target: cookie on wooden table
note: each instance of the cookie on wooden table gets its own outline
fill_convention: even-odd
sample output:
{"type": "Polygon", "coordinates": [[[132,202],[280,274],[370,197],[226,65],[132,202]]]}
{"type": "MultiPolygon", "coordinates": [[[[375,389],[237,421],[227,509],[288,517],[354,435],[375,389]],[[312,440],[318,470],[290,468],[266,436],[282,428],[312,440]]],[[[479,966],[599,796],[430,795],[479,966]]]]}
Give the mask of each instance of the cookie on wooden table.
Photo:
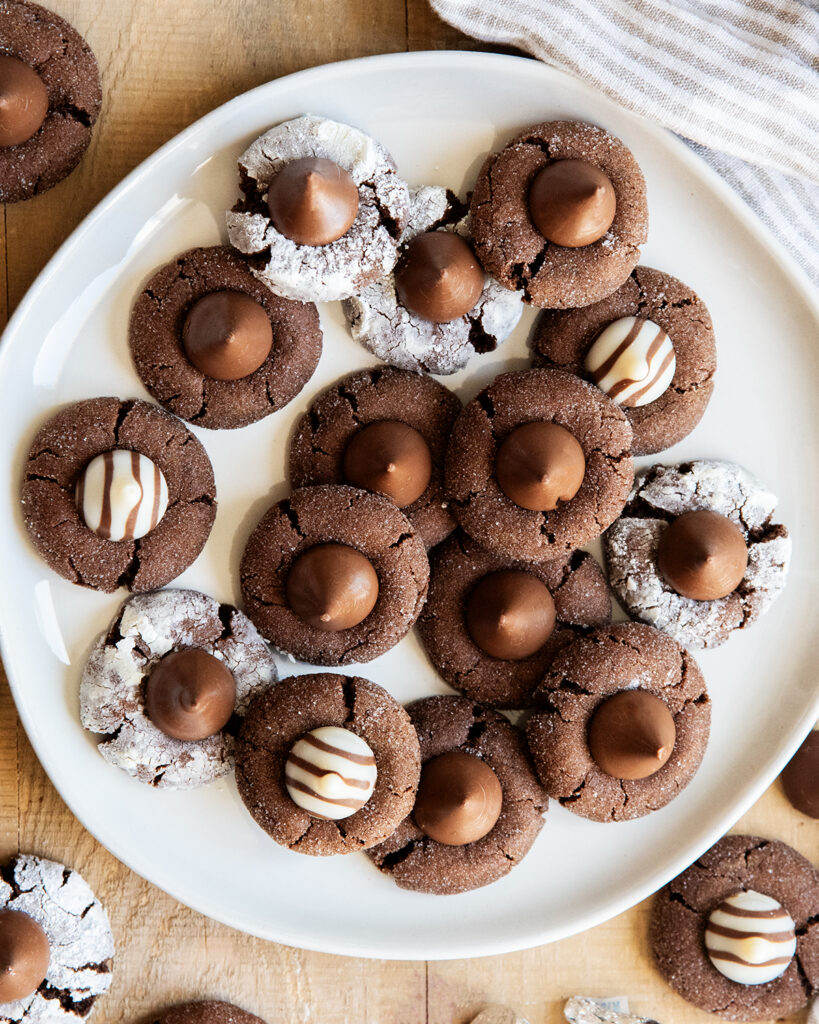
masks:
{"type": "Polygon", "coordinates": [[[640,246],[646,241],[648,221],[644,176],[630,151],[619,139],[596,125],[565,120],[534,124],[486,160],[477,178],[470,205],[475,251],[486,270],[509,289],[522,290],[527,301],[544,308],[573,308],[595,303],[621,286],[640,259],[640,246]]]}
{"type": "Polygon", "coordinates": [[[114,942],[106,911],[79,873],[61,864],[32,855],[18,854],[0,868],[0,1024],[76,1024],[90,1015],[98,998],[110,988],[114,942]]]}
{"type": "Polygon", "coordinates": [[[174,414],[198,426],[216,429],[243,427],[286,406],[303,388],[316,369],[322,350],[322,335],[316,306],[279,297],[253,275],[245,260],[228,246],[190,249],[161,268],[148,280],[136,301],[130,319],[129,344],[137,372],[152,396],[174,414]]]}
{"type": "Polygon", "coordinates": [[[494,351],[516,327],[522,313],[522,293],[509,291],[485,273],[472,252],[469,219],[466,208],[451,191],[434,185],[411,189],[408,221],[401,237],[396,270],[377,280],[344,302],[344,309],[354,338],[379,358],[402,369],[449,375],[464,367],[473,354],[494,351]]]}
{"type": "Polygon", "coordinates": [[[445,681],[471,699],[492,707],[523,708],[532,705],[532,694],[557,653],[585,630],[611,621],[611,601],[605,577],[592,555],[576,550],[567,557],[536,563],[517,561],[487,552],[460,530],[431,553],[431,578],[428,598],[418,622],[418,632],[429,659],[445,681]]]}
{"type": "Polygon", "coordinates": [[[347,376],[316,398],[311,407],[297,423],[291,444],[289,461],[290,481],[293,487],[346,483],[385,494],[393,499],[429,548],[441,542],[456,526],[448,510],[443,491],[443,462],[452,425],[462,406],[457,396],[431,377],[390,367],[377,367],[347,376]]]}
{"type": "Polygon", "coordinates": [[[398,175],[394,161],[382,145],[357,128],[309,113],[273,127],[252,143],[238,160],[243,197],[226,216],[229,242],[248,257],[255,274],[281,296],[302,301],[330,301],[347,298],[391,271],[397,258],[398,242],[406,223],[409,201],[407,185],[398,175]]]}
{"type": "Polygon", "coordinates": [[[633,454],[651,455],[674,445],[688,435],[701,420],[713,392],[717,360],[712,320],[704,303],[692,289],[669,274],[639,265],[620,288],[604,299],[579,309],[542,311],[536,321],[532,341],[536,365],[568,370],[596,384],[622,408],[633,429],[633,454]]]}
{"type": "Polygon", "coordinates": [[[819,870],[786,843],[747,835],[731,835],[724,837],[661,890],[654,899],[650,927],[650,941],[658,969],[668,984],[692,1005],[731,1021],[781,1020],[800,1011],[819,988],[819,870]]]}
{"type": "Polygon", "coordinates": [[[154,1021],[154,1024],[266,1024],[262,1019],[244,1010],[233,1004],[221,1001],[198,1001],[177,1005],[166,1011],[154,1021]]]}
{"type": "Polygon", "coordinates": [[[526,856],[542,828],[549,801],[532,770],[522,733],[498,712],[458,696],[435,696],[412,703],[408,710],[420,742],[422,766],[420,782],[414,808],[389,839],[367,851],[369,858],[401,888],[441,895],[461,893],[493,883],[506,875],[526,856]]]}
{"type": "Polygon", "coordinates": [[[45,7],[23,0],[3,0],[0,11],[0,91],[4,99],[0,121],[0,203],[11,203],[31,198],[48,190],[61,181],[76,167],[89,145],[102,102],[101,86],[97,62],[89,46],[70,24],[45,7]]]}
{"type": "Polygon", "coordinates": [[[197,591],[169,589],[132,597],[123,604],[108,631],[99,638],[84,668],[80,690],[80,718],[85,729],[101,736],[98,748],[105,760],[140,781],[158,788],[191,788],[209,783],[233,770],[235,737],[251,699],[275,683],[277,672],[271,650],[244,614],[197,591]]]}

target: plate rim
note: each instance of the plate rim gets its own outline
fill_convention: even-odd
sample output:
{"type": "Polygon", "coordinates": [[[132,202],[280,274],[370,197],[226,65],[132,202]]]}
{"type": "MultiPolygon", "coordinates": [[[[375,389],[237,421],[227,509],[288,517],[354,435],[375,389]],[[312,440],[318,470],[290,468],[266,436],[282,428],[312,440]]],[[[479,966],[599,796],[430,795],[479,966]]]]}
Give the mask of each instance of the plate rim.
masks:
{"type": "MultiPolygon", "coordinates": [[[[378,71],[396,65],[447,70],[457,65],[478,71],[482,65],[507,65],[558,81],[564,80],[615,107],[650,136],[658,137],[695,176],[704,179],[709,188],[751,234],[763,241],[774,260],[814,317],[819,321],[819,299],[807,275],[750,206],[702,158],[669,130],[620,106],[615,100],[573,75],[529,57],[470,50],[434,50],[372,55],[319,65],[261,84],[219,105],[172,137],[133,169],[102,198],[58,248],[29,287],[8,322],[0,340],[0,381],[4,375],[17,325],[62,264],[97,222],[146,174],[194,136],[224,118],[253,95],[274,92],[283,83],[330,77],[340,69],[349,72],[364,67],[378,71]]],[[[270,927],[260,928],[241,911],[230,917],[209,904],[208,893],[193,893],[175,884],[173,893],[134,865],[115,834],[103,840],[87,826],[59,781],[59,765],[37,748],[35,723],[21,708],[17,698],[18,681],[16,661],[11,660],[5,626],[0,619],[0,648],[17,712],[36,755],[62,800],[80,823],[111,854],[142,878],[196,911],[225,924],[264,939],[316,952],[381,959],[415,961],[462,959],[520,951],[577,934],[610,919],[642,901],[689,864],[730,828],[767,788],[797,748],[819,715],[819,690],[770,771],[761,775],[731,810],[730,821],[709,830],[696,845],[694,855],[673,858],[674,867],[653,873],[603,910],[590,911],[574,920],[571,928],[550,935],[547,921],[525,931],[520,939],[493,940],[485,935],[465,949],[454,949],[430,936],[424,953],[383,951],[361,941],[358,935],[341,950],[337,942],[302,938],[285,922],[270,922],[270,927]]]]}

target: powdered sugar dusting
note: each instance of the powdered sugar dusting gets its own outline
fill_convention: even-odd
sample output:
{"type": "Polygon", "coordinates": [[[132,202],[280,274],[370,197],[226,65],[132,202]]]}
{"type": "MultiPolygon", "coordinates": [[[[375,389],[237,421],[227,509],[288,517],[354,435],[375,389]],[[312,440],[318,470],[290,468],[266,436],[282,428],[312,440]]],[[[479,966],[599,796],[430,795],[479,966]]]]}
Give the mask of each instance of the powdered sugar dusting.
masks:
{"type": "Polygon", "coordinates": [[[45,981],[33,995],[13,1003],[0,1005],[0,1022],[30,1022],[36,1024],[65,1021],[74,1023],[88,1015],[88,1006],[83,1004],[107,991],[111,983],[110,961],[114,954],[114,945],[107,914],[87,884],[78,873],[65,868],[60,864],[28,855],[21,855],[12,860],[11,885],[0,879],[0,906],[28,913],[45,930],[51,949],[51,959],[45,981]]]}
{"type": "Polygon", "coordinates": [[[82,724],[87,730],[106,736],[98,748],[105,759],[141,781],[163,788],[184,788],[208,783],[232,770],[234,740],[229,727],[214,736],[195,742],[176,740],[163,734],[146,716],[144,709],[143,683],[158,660],[169,651],[189,647],[201,648],[224,662],[236,680],[236,715],[243,715],[252,698],[277,680],[274,656],[247,616],[198,592],[172,589],[137,596],[125,602],[109,632],[99,639],[83,672],[80,695],[82,724]]]}
{"type": "Polygon", "coordinates": [[[724,643],[733,630],[747,626],[762,614],[784,590],[791,553],[791,541],[785,528],[771,522],[777,503],[776,497],[743,468],[730,463],[702,460],[671,467],[655,466],[637,479],[624,515],[609,528],[604,539],[610,582],[616,594],[631,615],[660,629],[688,648],[716,647],[724,643]],[[727,597],[712,601],[698,601],[678,595],[666,582],[657,569],[657,549],[668,520],[685,512],[707,509],[727,516],[744,531],[749,554],[748,569],[738,588],[727,597]]]}

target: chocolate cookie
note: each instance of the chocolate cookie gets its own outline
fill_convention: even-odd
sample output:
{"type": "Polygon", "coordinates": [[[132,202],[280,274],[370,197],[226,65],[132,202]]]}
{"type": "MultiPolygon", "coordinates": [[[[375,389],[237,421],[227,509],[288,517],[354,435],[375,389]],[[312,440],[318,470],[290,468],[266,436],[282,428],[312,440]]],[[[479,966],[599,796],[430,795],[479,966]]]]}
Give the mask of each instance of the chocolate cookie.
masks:
{"type": "Polygon", "coordinates": [[[806,816],[819,819],[819,729],[813,729],[807,736],[790,761],[781,772],[782,785],[786,795],[795,809],[806,816]]]}
{"type": "MultiPolygon", "coordinates": [[[[648,220],[644,178],[632,154],[620,140],[595,125],[574,121],[551,121],[532,126],[486,160],[478,176],[471,199],[472,231],[477,255],[488,272],[509,289],[522,290],[528,303],[547,308],[572,308],[595,303],[622,285],[639,260],[639,246],[646,241],[648,220]],[[530,207],[530,189],[534,180],[547,166],[555,167],[565,160],[582,161],[603,176],[617,203],[611,223],[600,237],[586,245],[580,237],[554,244],[536,227],[530,207]]],[[[565,204],[552,202],[551,207],[560,211],[565,204]]]]}
{"type": "Polygon", "coordinates": [[[243,427],[284,407],[302,390],[317,366],[322,350],[322,334],[315,305],[277,297],[253,275],[245,260],[227,246],[190,249],[157,271],[146,284],[131,313],[129,343],[137,372],[150,393],[172,413],[199,426],[218,429],[243,427]],[[268,316],[274,339],[268,355],[256,370],[236,379],[218,379],[203,372],[190,361],[183,346],[183,330],[192,307],[206,295],[223,292],[238,293],[255,301],[268,316]]]}
{"type": "Polygon", "coordinates": [[[238,610],[195,591],[169,589],[128,599],[121,607],[108,632],[100,636],[83,671],[80,690],[80,714],[83,727],[102,736],[98,749],[105,760],[141,781],[158,788],[190,788],[208,783],[232,771],[234,739],[251,698],[274,684],[277,674],[272,653],[251,622],[238,610]],[[170,652],[192,649],[208,652],[230,671],[235,681],[235,699],[226,726],[199,740],[183,740],[167,734],[150,718],[146,702],[146,685],[153,671],[170,652]]]}
{"type": "MultiPolygon", "coordinates": [[[[406,222],[409,199],[406,183],[398,176],[392,156],[377,142],[355,127],[308,114],[275,126],[254,142],[239,158],[240,186],[244,196],[227,216],[228,237],[233,246],[249,256],[253,271],[279,295],[302,301],[330,301],[347,298],[391,271],[397,258],[397,244],[406,222]],[[303,236],[289,228],[290,236],[275,226],[268,201],[270,188],[286,166],[305,160],[328,162],[357,192],[357,207],[350,210],[353,219],[343,234],[328,242],[316,237],[316,244],[299,243],[291,235],[308,238],[317,226],[307,214],[324,204],[305,202],[308,232],[303,236]]],[[[338,209],[347,196],[328,196],[326,205],[338,209]]],[[[294,183],[285,199],[296,207],[298,183],[294,183]]]]}
{"type": "Polygon", "coordinates": [[[604,625],[611,620],[611,602],[605,578],[593,557],[584,551],[574,551],[567,557],[539,563],[520,562],[488,553],[466,535],[459,531],[432,553],[429,595],[418,622],[418,632],[430,660],[447,683],[473,700],[496,707],[521,708],[532,705],[532,693],[557,653],[587,628],[604,625]],[[477,584],[491,574],[508,570],[526,572],[544,584],[553,598],[556,619],[553,630],[543,645],[532,654],[515,660],[493,657],[477,644],[469,631],[466,614],[467,602],[477,584]]]}
{"type": "MultiPolygon", "coordinates": [[[[710,702],[700,670],[693,658],[669,637],[643,624],[625,623],[598,629],[579,639],[558,653],[533,697],[541,707],[528,722],[526,734],[535,767],[547,793],[576,814],[598,821],[621,821],[640,817],[668,804],[690,781],[700,764],[707,745],[710,723],[710,702]],[[603,770],[590,748],[590,726],[596,713],[610,697],[621,692],[645,692],[661,700],[671,714],[676,735],[671,740],[664,764],[648,776],[637,778],[618,777],[603,770]]],[[[635,746],[643,739],[636,735],[635,746]]]]}
{"type": "Polygon", "coordinates": [[[390,875],[401,888],[443,895],[460,893],[488,885],[506,875],[528,852],[543,826],[548,800],[533,772],[520,731],[498,712],[478,706],[466,698],[454,696],[434,696],[410,704],[409,713],[420,740],[422,765],[447,752],[457,751],[477,757],[491,768],[502,787],[502,806],[496,824],[483,838],[465,845],[446,845],[431,838],[420,829],[412,815],[407,816],[390,838],[369,850],[368,855],[380,870],[390,875]]]}
{"type": "Polygon", "coordinates": [[[344,467],[346,451],[351,440],[365,426],[382,421],[397,421],[407,424],[421,434],[431,457],[431,475],[423,494],[401,509],[428,548],[442,541],[455,528],[443,495],[443,462],[452,425],[461,408],[458,397],[432,378],[388,367],[378,367],[349,375],[319,396],[297,424],[290,451],[290,480],[293,487],[346,483],[344,467]]]}
{"type": "MultiPolygon", "coordinates": [[[[672,379],[659,396],[643,404],[631,407],[625,403],[644,400],[621,391],[625,400],[621,406],[633,429],[633,455],[649,455],[671,447],[689,434],[702,418],[713,391],[716,362],[716,352],[712,321],[705,304],[689,287],[671,275],[639,265],[621,287],[604,299],[579,309],[542,311],[536,322],[532,342],[536,365],[567,370],[595,383],[594,374],[584,364],[592,345],[606,327],[623,318],[636,318],[650,322],[663,330],[672,344],[675,362],[672,379]]],[[[618,385],[607,374],[599,382],[611,396],[618,385]]],[[[647,377],[652,368],[646,363],[647,377]]]]}
{"type": "Polygon", "coordinates": [[[666,632],[687,648],[704,648],[722,645],[734,630],[749,626],[767,609],[784,589],[791,553],[791,540],[785,527],[772,521],[778,499],[745,470],[734,464],[701,459],[672,466],[656,465],[639,475],[621,518],[607,531],[603,541],[610,584],[629,615],[666,632]],[[726,596],[715,600],[699,600],[679,594],[667,581],[656,562],[661,539],[669,524],[682,514],[706,509],[726,517],[742,531],[747,547],[747,568],[738,586],[726,596]]]}
{"type": "Polygon", "coordinates": [[[27,994],[9,1001],[3,996],[0,1000],[0,1024],[59,1022],[73,1024],[88,1017],[98,997],[106,993],[111,983],[111,961],[114,955],[114,943],[107,914],[79,873],[58,863],[31,855],[19,854],[0,869],[0,915],[15,911],[20,928],[4,930],[4,952],[12,954],[15,971],[3,971],[0,990],[28,981],[34,988],[27,994]]]}
{"type": "Polygon", "coordinates": [[[277,842],[298,853],[322,856],[351,853],[372,846],[390,835],[412,807],[421,767],[418,742],[407,712],[381,687],[365,679],[329,673],[289,677],[252,702],[241,729],[236,754],[236,778],[241,797],[257,824],[277,842]],[[312,730],[328,726],[344,728],[362,738],[373,753],[377,774],[371,796],[360,809],[338,821],[316,816],[294,802],[286,786],[285,767],[295,743],[312,730]]]}
{"type": "Polygon", "coordinates": [[[153,1024],[266,1024],[262,1019],[232,1004],[220,1001],[202,1001],[182,1004],[169,1009],[156,1020],[153,1024]]]}
{"type": "Polygon", "coordinates": [[[514,559],[526,561],[543,561],[560,557],[592,540],[606,529],[621,512],[633,480],[633,466],[630,451],[632,432],[624,414],[600,390],[570,374],[555,370],[536,369],[500,375],[465,408],[454,425],[445,463],[446,492],[454,518],[481,546],[514,559]],[[531,422],[555,423],[565,428],[578,442],[585,460],[585,471],[575,496],[550,511],[532,511],[511,500],[500,487],[495,472],[498,447],[515,428],[531,422]]]}
{"type": "Polygon", "coordinates": [[[87,43],[66,21],[44,7],[21,0],[3,0],[0,4],[0,51],[4,60],[13,59],[25,65],[8,64],[0,72],[4,80],[6,136],[0,145],[0,203],[13,203],[43,193],[65,178],[77,165],[87,149],[101,107],[102,95],[97,61],[87,43]],[[7,123],[11,115],[15,123],[7,123]]]}
{"type": "MultiPolygon", "coordinates": [[[[661,890],[655,898],[650,925],[650,940],[659,971],[668,984],[692,1005],[729,1020],[746,1021],[784,1019],[802,1009],[819,986],[819,871],[808,861],[786,843],[745,835],[728,835],[719,841],[690,867],[661,890]],[[713,963],[705,946],[705,934],[711,914],[723,900],[742,890],[753,891],[775,900],[792,920],[796,939],[795,955],[787,958],[783,973],[767,983],[743,984],[728,979],[713,963]]],[[[752,918],[744,915],[736,918],[746,929],[752,918]]]]}
{"type": "MultiPolygon", "coordinates": [[[[142,592],[164,586],[184,571],[198,555],[207,540],[216,512],[215,484],[211,465],[203,446],[176,418],[147,402],[107,397],[86,400],[64,407],[39,430],[28,454],[21,491],[24,521],[34,545],[51,568],[69,581],[109,593],[124,585],[133,592],[142,592]],[[163,476],[167,486],[167,508],[159,523],[144,536],[119,540],[107,539],[87,526],[77,506],[76,486],[94,458],[113,449],[142,453],[163,476]]],[[[106,499],[110,513],[110,493],[100,495],[104,512],[106,499]]]]}
{"type": "MultiPolygon", "coordinates": [[[[511,292],[486,275],[483,288],[473,306],[466,312],[447,320],[429,319],[408,308],[397,293],[395,273],[391,273],[369,285],[344,302],[344,309],[354,338],[381,359],[403,369],[438,374],[451,374],[462,368],[474,354],[492,351],[510,335],[522,315],[522,293],[511,292]]],[[[410,241],[423,233],[442,230],[452,232],[471,244],[469,220],[465,207],[452,192],[437,185],[411,189],[408,221],[400,240],[398,268],[405,262],[410,241]]]]}
{"type": "Polygon", "coordinates": [[[369,661],[390,649],[408,632],[417,618],[427,594],[429,567],[423,543],[401,511],[388,498],[352,487],[328,485],[298,489],[269,509],[251,535],[243,553],[240,570],[242,592],[247,613],[263,635],[278,648],[309,664],[340,665],[369,661]],[[295,563],[305,552],[320,545],[340,545],[362,554],[377,575],[377,600],[367,616],[350,627],[330,630],[312,625],[292,609],[287,584],[295,563]]]}

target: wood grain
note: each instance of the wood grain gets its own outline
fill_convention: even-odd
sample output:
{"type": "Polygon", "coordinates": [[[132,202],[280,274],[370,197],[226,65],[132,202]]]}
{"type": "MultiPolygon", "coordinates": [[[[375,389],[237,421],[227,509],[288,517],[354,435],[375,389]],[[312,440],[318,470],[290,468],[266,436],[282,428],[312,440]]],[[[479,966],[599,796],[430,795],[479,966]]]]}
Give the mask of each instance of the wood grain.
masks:
{"type": "MultiPolygon", "coordinates": [[[[634,1008],[667,1022],[694,1024],[711,1020],[674,996],[653,972],[646,944],[647,903],[583,935],[523,953],[480,960],[426,964],[364,961],[294,950],[245,936],[187,909],[128,870],[103,849],[71,815],[44,774],[16,717],[5,677],[0,672],[0,858],[22,849],[70,863],[81,871],[109,909],[118,947],[114,985],[93,1015],[97,1024],[147,1024],[161,1007],[188,998],[219,997],[239,1003],[275,1024],[464,1024],[488,1002],[509,1002],[536,1024],[560,1021],[562,1001],[570,994],[629,995],[634,1008]]],[[[71,21],[92,44],[102,71],[105,101],[93,142],[80,168],[57,188],[33,201],[5,208],[0,223],[3,275],[0,281],[0,315],[3,323],[53,252],[95,204],[133,167],[184,127],[220,103],[264,81],[317,64],[374,53],[429,48],[479,47],[433,15],[425,0],[274,0],[50,0],[50,6],[71,21]]],[[[816,823],[793,812],[775,783],[737,828],[785,839],[815,861],[819,860],[819,830],[816,823]]]]}

